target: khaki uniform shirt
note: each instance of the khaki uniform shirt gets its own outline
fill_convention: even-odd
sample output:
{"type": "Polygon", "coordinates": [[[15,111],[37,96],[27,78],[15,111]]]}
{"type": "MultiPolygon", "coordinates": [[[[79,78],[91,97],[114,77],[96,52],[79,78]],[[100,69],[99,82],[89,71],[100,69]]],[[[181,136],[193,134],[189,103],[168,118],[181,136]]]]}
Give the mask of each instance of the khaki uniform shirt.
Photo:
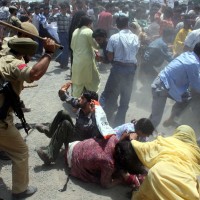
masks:
{"type": "MultiPolygon", "coordinates": [[[[10,53],[9,51],[7,55],[0,58],[0,81],[3,82],[3,80],[11,82],[13,89],[18,95],[20,94],[23,88],[23,82],[25,81],[29,83],[33,81],[30,80],[30,73],[31,67],[28,67],[23,60],[16,59],[12,53],[10,53]]],[[[7,116],[5,120],[0,120],[0,128],[4,127],[8,125],[12,125],[13,123],[12,109],[10,108],[7,116]]],[[[3,104],[4,100],[4,95],[2,94],[0,94],[0,108],[3,104]]]]}
{"type": "MultiPolygon", "coordinates": [[[[10,18],[9,16],[8,23],[16,27],[20,28],[21,26],[21,21],[15,16],[11,16],[10,18]]],[[[9,30],[9,36],[11,37],[17,34],[17,31],[9,29],[8,32],[9,30]]]]}

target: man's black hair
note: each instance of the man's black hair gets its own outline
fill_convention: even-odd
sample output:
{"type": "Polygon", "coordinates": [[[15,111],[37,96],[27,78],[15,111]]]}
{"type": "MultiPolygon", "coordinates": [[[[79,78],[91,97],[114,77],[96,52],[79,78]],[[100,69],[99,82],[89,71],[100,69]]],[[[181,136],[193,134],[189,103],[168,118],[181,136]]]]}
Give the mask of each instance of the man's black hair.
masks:
{"type": "Polygon", "coordinates": [[[81,28],[83,26],[89,26],[87,25],[92,24],[93,21],[92,20],[89,16],[85,15],[87,16],[82,16],[78,25],[78,28],[81,28]]]}
{"type": "Polygon", "coordinates": [[[195,46],[193,50],[195,54],[199,57],[200,57],[200,42],[198,42],[195,46]]]}
{"type": "Polygon", "coordinates": [[[151,136],[154,130],[154,127],[152,123],[149,119],[145,118],[142,118],[140,119],[137,121],[136,120],[135,127],[135,131],[137,132],[139,130],[143,132],[145,134],[149,136],[150,134],[151,136]]]}
{"type": "Polygon", "coordinates": [[[84,93],[83,91],[83,96],[88,100],[86,101],[91,102],[91,100],[95,100],[98,101],[98,94],[96,92],[92,91],[85,91],[84,93]]]}
{"type": "Polygon", "coordinates": [[[180,1],[174,1],[174,8],[178,7],[180,5],[179,2],[180,1]]]}
{"type": "Polygon", "coordinates": [[[119,18],[118,16],[116,20],[117,28],[122,29],[128,26],[128,24],[129,18],[125,16],[119,16],[119,18]]]}
{"type": "Polygon", "coordinates": [[[29,19],[30,18],[26,15],[20,15],[20,21],[23,22],[27,22],[29,19]]]}
{"type": "Polygon", "coordinates": [[[173,17],[173,9],[170,7],[166,7],[163,12],[165,20],[166,19],[167,19],[171,17],[173,17]]]}
{"type": "Polygon", "coordinates": [[[94,38],[99,37],[103,37],[107,38],[107,32],[103,29],[97,29],[93,32],[92,37],[94,38]]]}

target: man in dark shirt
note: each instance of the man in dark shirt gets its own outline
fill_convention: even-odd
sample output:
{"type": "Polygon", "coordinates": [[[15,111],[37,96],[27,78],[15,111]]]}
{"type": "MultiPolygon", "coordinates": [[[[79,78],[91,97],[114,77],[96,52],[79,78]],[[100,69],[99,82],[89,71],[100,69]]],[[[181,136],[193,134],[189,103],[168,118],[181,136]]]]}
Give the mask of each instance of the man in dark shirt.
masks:
{"type": "Polygon", "coordinates": [[[173,55],[168,46],[173,43],[174,37],[174,29],[172,28],[164,28],[163,31],[162,36],[152,41],[146,49],[143,56],[141,66],[140,65],[141,72],[143,76],[142,78],[147,79],[147,77],[150,82],[156,77],[158,73],[156,69],[154,68],[158,68],[161,67],[164,62],[164,61],[171,62],[173,59],[173,55]]]}
{"type": "Polygon", "coordinates": [[[108,59],[106,48],[107,46],[107,34],[105,30],[103,29],[97,29],[93,32],[92,36],[96,41],[99,45],[99,46],[102,50],[102,52],[103,50],[102,55],[100,55],[96,54],[96,59],[99,63],[100,62],[107,64],[111,62],[108,59]]]}
{"type": "Polygon", "coordinates": [[[98,96],[97,93],[91,91],[87,91],[82,94],[80,98],[75,98],[70,96],[68,92],[67,93],[68,84],[64,84],[59,91],[59,95],[61,100],[66,102],[70,104],[77,109],[77,114],[75,126],[70,116],[67,112],[62,110],[58,112],[53,121],[49,126],[41,125],[36,125],[36,129],[40,132],[44,132],[47,137],[52,138],[49,144],[44,150],[41,148],[38,149],[37,152],[39,156],[44,162],[45,164],[49,164],[55,161],[63,144],[66,146],[71,142],[76,141],[80,141],[91,138],[102,138],[102,137],[97,127],[95,117],[94,106],[91,100],[98,100],[98,96]]]}

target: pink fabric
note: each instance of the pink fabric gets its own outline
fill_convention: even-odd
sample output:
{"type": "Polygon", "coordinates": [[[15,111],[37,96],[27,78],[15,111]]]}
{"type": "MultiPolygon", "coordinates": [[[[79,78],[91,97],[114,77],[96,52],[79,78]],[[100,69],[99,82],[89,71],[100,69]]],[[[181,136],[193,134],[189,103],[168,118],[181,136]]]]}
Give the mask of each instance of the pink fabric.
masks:
{"type": "Polygon", "coordinates": [[[174,28],[174,25],[171,19],[169,20],[161,20],[160,25],[160,35],[162,35],[164,27],[165,28],[174,28]]]}
{"type": "Polygon", "coordinates": [[[138,189],[144,180],[146,176],[147,175],[142,174],[134,175],[130,174],[128,178],[126,179],[126,183],[130,185],[132,185],[136,188],[138,189]]]}
{"type": "Polygon", "coordinates": [[[118,141],[116,137],[117,136],[113,136],[108,139],[109,140],[97,139],[90,139],[82,141],[75,145],[72,156],[72,165],[70,174],[75,177],[87,182],[101,183],[102,186],[106,186],[112,179],[112,173],[113,175],[115,169],[114,166],[114,160],[113,155],[115,146],[118,141]]]}
{"type": "Polygon", "coordinates": [[[164,27],[165,28],[174,28],[174,26],[173,22],[171,18],[169,19],[162,19],[164,20],[160,19],[161,15],[161,13],[159,12],[157,12],[154,17],[157,22],[159,23],[160,27],[160,32],[159,30],[161,36],[163,32],[164,27]]]}
{"type": "Polygon", "coordinates": [[[109,31],[111,29],[112,25],[112,15],[111,13],[106,11],[102,11],[99,15],[97,26],[98,28],[105,29],[107,31],[109,31]]]}
{"type": "Polygon", "coordinates": [[[19,66],[18,64],[18,69],[21,70],[22,70],[28,65],[24,64],[20,64],[19,66]]]}
{"type": "Polygon", "coordinates": [[[135,187],[139,188],[140,184],[138,177],[135,175],[129,175],[128,179],[126,181],[127,184],[132,185],[130,184],[135,185],[135,187]]]}

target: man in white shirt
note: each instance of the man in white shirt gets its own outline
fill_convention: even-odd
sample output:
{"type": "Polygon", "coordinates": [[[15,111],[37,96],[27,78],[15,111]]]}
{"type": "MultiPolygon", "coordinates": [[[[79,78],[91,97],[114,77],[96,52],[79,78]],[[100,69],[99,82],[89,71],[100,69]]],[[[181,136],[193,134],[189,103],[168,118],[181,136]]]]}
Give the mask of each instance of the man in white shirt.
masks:
{"type": "Polygon", "coordinates": [[[200,42],[200,28],[195,30],[194,30],[189,33],[186,38],[184,44],[184,51],[193,51],[195,45],[199,42],[200,42]]]}
{"type": "Polygon", "coordinates": [[[138,36],[132,33],[128,28],[128,17],[123,16],[119,16],[116,20],[117,28],[121,31],[111,36],[108,42],[106,50],[108,51],[108,59],[112,65],[111,72],[108,79],[103,93],[100,100],[101,104],[104,109],[106,114],[109,121],[111,121],[113,115],[116,110],[117,112],[113,125],[116,126],[125,123],[126,112],[127,112],[132,91],[132,87],[137,63],[136,56],[139,46],[139,41],[138,36]],[[118,107],[117,100],[120,95],[120,102],[118,107]]]}

